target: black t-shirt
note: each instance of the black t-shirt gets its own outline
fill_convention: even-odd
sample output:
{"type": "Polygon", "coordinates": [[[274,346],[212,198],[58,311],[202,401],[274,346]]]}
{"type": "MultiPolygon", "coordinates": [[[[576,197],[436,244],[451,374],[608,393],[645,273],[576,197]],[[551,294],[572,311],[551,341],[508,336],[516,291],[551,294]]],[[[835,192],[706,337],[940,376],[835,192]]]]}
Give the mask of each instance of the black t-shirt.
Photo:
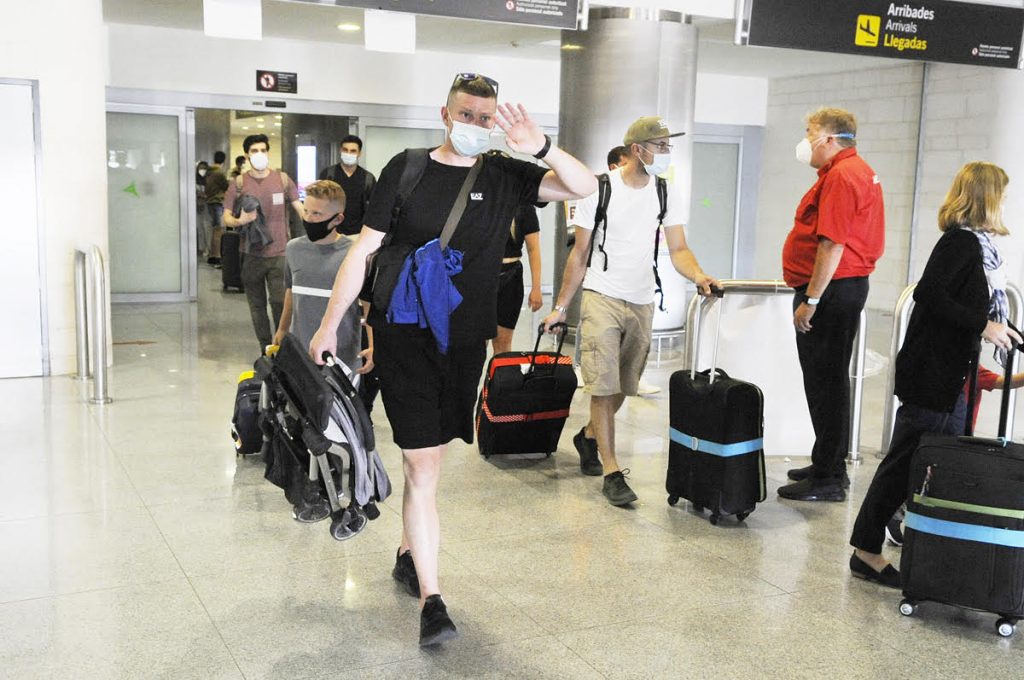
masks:
{"type": "Polygon", "coordinates": [[[522,256],[525,237],[530,234],[539,232],[540,227],[536,209],[533,204],[523,204],[518,209],[513,223],[510,228],[509,238],[506,243],[504,254],[504,258],[516,258],[522,256]]]}
{"type": "MultiPolygon", "coordinates": [[[[496,330],[496,295],[502,257],[509,235],[509,227],[519,205],[536,202],[540,183],[547,170],[537,165],[505,156],[490,155],[481,159],[484,164],[473,186],[463,215],[449,245],[463,252],[463,271],[452,279],[464,299],[451,316],[451,345],[468,344],[494,337],[496,330]]],[[[430,158],[421,180],[405,201],[392,238],[393,242],[419,246],[439,236],[470,168],[444,165],[430,158]]],[[[382,171],[363,221],[367,227],[386,233],[391,230],[392,213],[406,157],[404,151],[394,157],[382,171]]],[[[371,324],[384,322],[384,310],[371,311],[371,324]]]]}
{"type": "Polygon", "coordinates": [[[347,235],[354,235],[359,233],[364,223],[363,219],[365,210],[370,197],[366,191],[369,187],[371,194],[375,183],[374,175],[358,165],[350,178],[344,171],[338,163],[320,171],[318,179],[322,180],[327,179],[338,183],[344,191],[346,196],[346,205],[343,221],[337,231],[347,235]]]}

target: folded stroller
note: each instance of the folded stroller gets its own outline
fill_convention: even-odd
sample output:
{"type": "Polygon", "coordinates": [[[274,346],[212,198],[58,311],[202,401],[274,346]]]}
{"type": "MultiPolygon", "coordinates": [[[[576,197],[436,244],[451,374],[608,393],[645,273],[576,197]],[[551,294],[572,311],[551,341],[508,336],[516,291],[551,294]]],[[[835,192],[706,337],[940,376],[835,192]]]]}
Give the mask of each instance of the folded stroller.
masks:
{"type": "Polygon", "coordinates": [[[391,484],[375,446],[375,439],[369,417],[352,381],[355,373],[341,362],[325,355],[328,366],[316,366],[296,338],[289,333],[274,356],[257,363],[257,374],[266,374],[261,404],[267,479],[283,488],[298,521],[309,522],[331,517],[331,535],[338,540],[345,540],[360,532],[369,520],[377,518],[380,512],[375,504],[391,495],[391,484]],[[308,465],[308,476],[300,474],[308,465]],[[343,482],[347,471],[347,484],[343,482]]]}

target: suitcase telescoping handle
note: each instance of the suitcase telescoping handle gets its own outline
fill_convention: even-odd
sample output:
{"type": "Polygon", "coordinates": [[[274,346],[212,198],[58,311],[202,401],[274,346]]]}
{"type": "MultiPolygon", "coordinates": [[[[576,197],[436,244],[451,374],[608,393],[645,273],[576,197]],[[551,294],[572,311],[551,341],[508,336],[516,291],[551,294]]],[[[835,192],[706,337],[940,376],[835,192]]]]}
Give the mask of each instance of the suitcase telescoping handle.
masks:
{"type": "MultiPolygon", "coordinates": [[[[721,319],[723,310],[719,309],[717,317],[715,341],[713,347],[711,366],[709,372],[709,384],[713,384],[717,373],[725,377],[728,377],[724,371],[717,371],[717,358],[721,327],[721,319]]],[[[725,290],[717,286],[711,285],[711,292],[712,296],[718,298],[724,298],[725,290]]],[[[697,361],[694,361],[691,370],[691,380],[695,380],[696,374],[696,367],[697,361]]],[[[694,344],[695,350],[699,357],[700,345],[700,340],[699,336],[694,344]]]]}
{"type": "MultiPolygon", "coordinates": [[[[550,326],[552,332],[557,332],[559,336],[559,340],[556,351],[556,356],[561,356],[564,342],[567,334],[568,326],[565,322],[558,322],[550,326]]],[[[545,334],[545,327],[543,323],[538,326],[538,333],[534,349],[530,356],[530,366],[529,370],[532,374],[535,368],[536,358],[538,353],[541,340],[545,334]]],[[[553,369],[555,364],[551,364],[553,369]]]]}
{"type": "MultiPolygon", "coordinates": [[[[967,409],[965,419],[965,434],[957,439],[966,443],[982,444],[990,446],[1005,447],[1009,441],[1010,436],[1007,432],[1010,390],[1012,389],[1016,352],[1024,352],[1024,346],[1013,342],[1011,349],[1007,354],[1004,370],[998,433],[996,438],[979,437],[973,436],[973,417],[975,404],[978,397],[977,390],[977,375],[980,362],[980,356],[973,361],[969,370],[967,409]]],[[[1021,332],[1011,323],[1007,322],[1009,327],[1019,334],[1021,332]]]]}

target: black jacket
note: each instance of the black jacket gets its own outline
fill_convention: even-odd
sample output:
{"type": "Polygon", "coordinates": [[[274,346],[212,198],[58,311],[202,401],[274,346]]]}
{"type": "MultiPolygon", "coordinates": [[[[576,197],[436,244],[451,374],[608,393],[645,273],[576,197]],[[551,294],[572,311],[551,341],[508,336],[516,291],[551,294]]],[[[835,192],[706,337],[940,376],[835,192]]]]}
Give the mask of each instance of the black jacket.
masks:
{"type": "Polygon", "coordinates": [[[915,307],[912,313],[905,340],[896,360],[895,394],[901,401],[938,411],[950,412],[955,405],[971,365],[979,351],[980,336],[986,326],[990,296],[983,266],[981,245],[974,234],[962,229],[954,229],[944,233],[933,249],[923,275],[914,292],[915,307]]]}

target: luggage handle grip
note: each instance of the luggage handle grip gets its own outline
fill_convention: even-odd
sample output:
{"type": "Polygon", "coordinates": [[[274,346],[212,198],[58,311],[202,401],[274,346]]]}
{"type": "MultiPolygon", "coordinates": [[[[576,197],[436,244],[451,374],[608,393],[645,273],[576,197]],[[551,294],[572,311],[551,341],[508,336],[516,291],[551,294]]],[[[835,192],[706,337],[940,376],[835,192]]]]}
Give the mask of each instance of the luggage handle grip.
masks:
{"type": "MultiPolygon", "coordinates": [[[[558,331],[559,337],[559,342],[556,351],[556,355],[561,355],[564,342],[567,334],[568,326],[566,322],[558,322],[550,326],[552,332],[558,331]]],[[[539,350],[540,343],[545,333],[545,327],[543,323],[538,326],[538,333],[531,359],[531,367],[533,364],[534,358],[539,350]]]]}
{"type": "Polygon", "coordinates": [[[996,438],[962,435],[957,437],[957,441],[961,443],[989,446],[1000,448],[1005,448],[1009,442],[1005,437],[994,437],[996,438]]]}

